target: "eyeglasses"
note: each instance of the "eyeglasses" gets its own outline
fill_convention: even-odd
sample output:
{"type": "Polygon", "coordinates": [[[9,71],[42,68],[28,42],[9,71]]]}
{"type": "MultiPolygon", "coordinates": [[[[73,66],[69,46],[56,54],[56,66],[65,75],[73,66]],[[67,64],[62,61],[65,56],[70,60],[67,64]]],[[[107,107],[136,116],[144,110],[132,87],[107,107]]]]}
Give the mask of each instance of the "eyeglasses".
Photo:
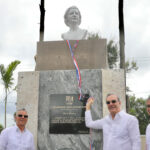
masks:
{"type": "Polygon", "coordinates": [[[117,100],[114,100],[110,101],[106,101],[106,105],[107,104],[113,103],[113,104],[117,102],[117,100]]]}
{"type": "Polygon", "coordinates": [[[16,115],[20,118],[25,117],[23,118],[28,118],[28,115],[17,114],[19,115],[16,115]]]}
{"type": "Polygon", "coordinates": [[[145,105],[149,108],[150,108],[150,105],[145,105]]]}

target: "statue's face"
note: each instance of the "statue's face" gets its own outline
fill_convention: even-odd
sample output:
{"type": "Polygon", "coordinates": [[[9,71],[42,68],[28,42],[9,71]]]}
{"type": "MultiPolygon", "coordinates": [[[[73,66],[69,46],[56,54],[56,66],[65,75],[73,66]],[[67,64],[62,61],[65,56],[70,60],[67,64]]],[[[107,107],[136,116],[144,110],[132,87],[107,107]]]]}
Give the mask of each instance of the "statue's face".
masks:
{"type": "Polygon", "coordinates": [[[74,8],[70,9],[70,11],[68,13],[68,20],[70,25],[77,24],[79,24],[79,21],[80,17],[78,9],[74,8]]]}

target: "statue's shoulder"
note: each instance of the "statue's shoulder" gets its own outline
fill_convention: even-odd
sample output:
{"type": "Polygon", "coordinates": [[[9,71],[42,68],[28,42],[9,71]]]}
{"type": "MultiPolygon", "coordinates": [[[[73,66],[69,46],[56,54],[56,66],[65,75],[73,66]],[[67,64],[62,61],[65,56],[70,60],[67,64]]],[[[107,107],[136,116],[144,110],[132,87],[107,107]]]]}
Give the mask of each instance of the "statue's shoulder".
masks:
{"type": "Polygon", "coordinates": [[[83,35],[82,39],[86,39],[87,35],[88,35],[88,31],[86,29],[82,29],[83,35]]]}
{"type": "Polygon", "coordinates": [[[61,36],[62,39],[64,39],[65,35],[65,33],[62,33],[61,36]]]}
{"type": "Polygon", "coordinates": [[[88,31],[85,29],[79,29],[75,32],[71,32],[69,31],[61,34],[61,38],[64,40],[79,40],[86,39],[88,31]]]}
{"type": "Polygon", "coordinates": [[[62,32],[61,37],[62,39],[67,40],[69,35],[69,33],[67,32],[63,33],[62,32]]]}

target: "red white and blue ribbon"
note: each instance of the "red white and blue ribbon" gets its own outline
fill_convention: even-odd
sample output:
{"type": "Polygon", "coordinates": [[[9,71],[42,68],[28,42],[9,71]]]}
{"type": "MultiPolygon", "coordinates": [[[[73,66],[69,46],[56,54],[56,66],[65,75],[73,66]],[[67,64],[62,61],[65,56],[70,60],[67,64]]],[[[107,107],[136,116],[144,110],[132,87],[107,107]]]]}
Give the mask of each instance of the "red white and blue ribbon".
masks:
{"type": "Polygon", "coordinates": [[[92,137],[92,129],[90,127],[90,150],[92,150],[92,146],[93,142],[92,137]]]}
{"type": "Polygon", "coordinates": [[[73,47],[73,48],[72,50],[71,45],[69,41],[70,40],[66,40],[68,47],[69,47],[73,62],[75,66],[76,70],[76,74],[78,82],[79,94],[80,92],[79,96],[79,100],[81,100],[82,96],[81,87],[81,75],[79,67],[76,60],[74,56],[74,52],[78,45],[79,41],[80,40],[77,40],[73,47]]]}
{"type": "MultiPolygon", "coordinates": [[[[75,66],[76,70],[76,74],[78,82],[79,94],[80,92],[79,98],[77,99],[81,100],[82,96],[81,87],[81,75],[79,67],[76,60],[74,56],[74,52],[78,45],[79,41],[80,40],[77,40],[73,47],[73,48],[72,50],[71,45],[69,41],[70,40],[66,40],[68,47],[69,47],[73,62],[75,66]]],[[[92,129],[90,129],[90,150],[92,150],[92,142],[93,144],[92,139],[92,129]]]]}

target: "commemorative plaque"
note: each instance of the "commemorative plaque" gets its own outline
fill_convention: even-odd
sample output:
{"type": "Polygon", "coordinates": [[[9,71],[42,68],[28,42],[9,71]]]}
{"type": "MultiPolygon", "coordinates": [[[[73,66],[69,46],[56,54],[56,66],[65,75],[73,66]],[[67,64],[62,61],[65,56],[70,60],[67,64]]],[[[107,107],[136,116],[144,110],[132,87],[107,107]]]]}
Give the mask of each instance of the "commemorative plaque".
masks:
{"type": "Polygon", "coordinates": [[[78,94],[51,94],[50,97],[50,118],[49,133],[58,134],[87,134],[89,133],[89,129],[85,127],[85,108],[86,102],[89,97],[88,93],[84,95],[82,99],[83,100],[78,100],[78,94]]]}

